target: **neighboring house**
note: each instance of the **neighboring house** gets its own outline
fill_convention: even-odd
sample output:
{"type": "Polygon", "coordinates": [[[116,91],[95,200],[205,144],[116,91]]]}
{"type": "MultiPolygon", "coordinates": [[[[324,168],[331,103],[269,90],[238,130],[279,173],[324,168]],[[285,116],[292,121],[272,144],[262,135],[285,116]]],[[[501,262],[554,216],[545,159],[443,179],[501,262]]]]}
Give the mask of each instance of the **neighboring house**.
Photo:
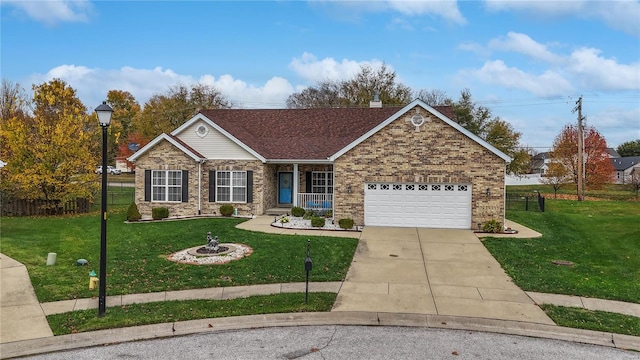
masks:
{"type": "Polygon", "coordinates": [[[607,153],[609,158],[618,158],[622,157],[620,155],[615,149],[611,148],[606,148],[607,153]]]}
{"type": "Polygon", "coordinates": [[[120,170],[124,173],[130,173],[134,171],[134,169],[127,160],[126,157],[120,156],[119,156],[115,158],[115,168],[120,170]]]}
{"type": "MultiPolygon", "coordinates": [[[[543,152],[532,156],[531,169],[530,174],[538,174],[545,175],[548,170],[549,165],[551,161],[551,152],[543,152]]],[[[606,148],[606,151],[609,158],[619,158],[620,156],[615,149],[611,148],[606,148]]]]}
{"type": "Polygon", "coordinates": [[[614,183],[618,184],[622,184],[629,183],[632,175],[633,171],[640,171],[640,156],[634,156],[630,157],[626,157],[610,158],[615,172],[613,178],[614,183]]]}
{"type": "Polygon", "coordinates": [[[532,157],[531,164],[531,169],[530,174],[539,174],[544,175],[548,171],[548,167],[551,160],[550,157],[550,152],[544,152],[536,154],[532,157]]]}
{"type": "Polygon", "coordinates": [[[374,102],[370,108],[283,109],[227,109],[203,110],[170,134],[162,134],[128,158],[136,165],[136,202],[142,215],[149,218],[153,207],[170,207],[170,216],[218,213],[221,205],[231,203],[240,215],[265,214],[271,209],[295,206],[332,211],[334,219],[352,218],[357,225],[367,225],[471,229],[488,220],[504,221],[505,170],[509,157],[450,119],[453,110],[449,107],[430,107],[418,99],[402,108],[384,108],[374,102]]]}

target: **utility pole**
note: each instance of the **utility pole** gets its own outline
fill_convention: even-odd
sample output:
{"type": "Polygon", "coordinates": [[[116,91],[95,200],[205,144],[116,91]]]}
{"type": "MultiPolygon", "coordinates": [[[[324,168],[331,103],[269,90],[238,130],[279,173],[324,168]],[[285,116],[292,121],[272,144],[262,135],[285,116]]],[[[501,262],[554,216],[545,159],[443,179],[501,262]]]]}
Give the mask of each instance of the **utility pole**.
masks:
{"type": "Polygon", "coordinates": [[[583,119],[582,112],[582,95],[576,102],[576,106],[572,112],[578,112],[578,131],[577,138],[578,148],[577,181],[577,193],[578,201],[584,201],[584,145],[583,128],[582,123],[583,119]]]}

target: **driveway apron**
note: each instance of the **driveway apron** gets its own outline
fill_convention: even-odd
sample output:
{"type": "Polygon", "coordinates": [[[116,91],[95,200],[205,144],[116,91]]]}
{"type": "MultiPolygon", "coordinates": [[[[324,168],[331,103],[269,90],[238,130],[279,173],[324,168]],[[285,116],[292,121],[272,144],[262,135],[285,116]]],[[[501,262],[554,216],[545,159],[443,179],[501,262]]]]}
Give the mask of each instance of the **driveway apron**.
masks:
{"type": "Polygon", "coordinates": [[[431,314],[511,320],[550,324],[555,324],[521,289],[517,287],[471,230],[379,227],[366,226],[362,234],[358,247],[345,281],[338,294],[332,311],[360,311],[431,314]]]}

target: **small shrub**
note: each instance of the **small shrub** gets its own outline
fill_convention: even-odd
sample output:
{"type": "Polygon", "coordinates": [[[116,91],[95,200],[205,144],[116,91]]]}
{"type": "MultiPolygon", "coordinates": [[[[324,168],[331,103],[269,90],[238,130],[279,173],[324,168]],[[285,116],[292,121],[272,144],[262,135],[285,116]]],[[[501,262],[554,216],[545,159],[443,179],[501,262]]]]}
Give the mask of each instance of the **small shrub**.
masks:
{"type": "Polygon", "coordinates": [[[303,217],[304,219],[308,220],[317,215],[313,209],[307,209],[304,214],[303,217]]]}
{"type": "Polygon", "coordinates": [[[230,216],[233,214],[234,210],[233,206],[229,204],[225,204],[220,206],[220,214],[224,216],[230,216]]]}
{"type": "Polygon", "coordinates": [[[325,224],[325,218],[323,217],[319,217],[313,216],[315,217],[311,217],[311,226],[314,227],[323,227],[325,224]]]}
{"type": "Polygon", "coordinates": [[[289,218],[287,217],[283,217],[281,220],[280,218],[280,222],[284,224],[284,223],[288,223],[289,222],[289,218]]]}
{"type": "Polygon", "coordinates": [[[301,207],[293,207],[291,210],[291,214],[295,217],[301,217],[305,214],[305,210],[301,207]]]}
{"type": "Polygon", "coordinates": [[[127,212],[127,221],[133,222],[134,221],[138,221],[141,219],[141,215],[137,206],[135,202],[132,202],[129,206],[127,212]]]}
{"type": "Polygon", "coordinates": [[[166,207],[156,207],[152,208],[152,217],[154,220],[158,220],[166,218],[168,218],[169,214],[169,209],[166,207]]]}
{"type": "Polygon", "coordinates": [[[354,222],[354,220],[350,218],[342,218],[344,219],[340,219],[338,223],[340,228],[345,229],[349,229],[353,228],[354,222]]]}
{"type": "Polygon", "coordinates": [[[330,218],[334,215],[332,215],[332,210],[328,210],[324,213],[324,217],[326,218],[330,218]]]}
{"type": "Polygon", "coordinates": [[[503,231],[503,227],[502,223],[496,220],[489,220],[484,223],[482,227],[482,231],[488,233],[502,233],[503,231]]]}

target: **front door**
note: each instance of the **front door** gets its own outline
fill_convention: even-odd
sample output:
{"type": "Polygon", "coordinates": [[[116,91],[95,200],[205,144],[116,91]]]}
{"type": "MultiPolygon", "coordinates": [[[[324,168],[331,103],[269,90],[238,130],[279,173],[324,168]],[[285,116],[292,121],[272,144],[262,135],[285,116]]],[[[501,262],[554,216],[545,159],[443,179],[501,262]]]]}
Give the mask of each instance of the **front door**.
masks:
{"type": "Polygon", "coordinates": [[[293,195],[292,191],[293,179],[293,172],[280,172],[278,176],[278,204],[292,204],[293,195]]]}

